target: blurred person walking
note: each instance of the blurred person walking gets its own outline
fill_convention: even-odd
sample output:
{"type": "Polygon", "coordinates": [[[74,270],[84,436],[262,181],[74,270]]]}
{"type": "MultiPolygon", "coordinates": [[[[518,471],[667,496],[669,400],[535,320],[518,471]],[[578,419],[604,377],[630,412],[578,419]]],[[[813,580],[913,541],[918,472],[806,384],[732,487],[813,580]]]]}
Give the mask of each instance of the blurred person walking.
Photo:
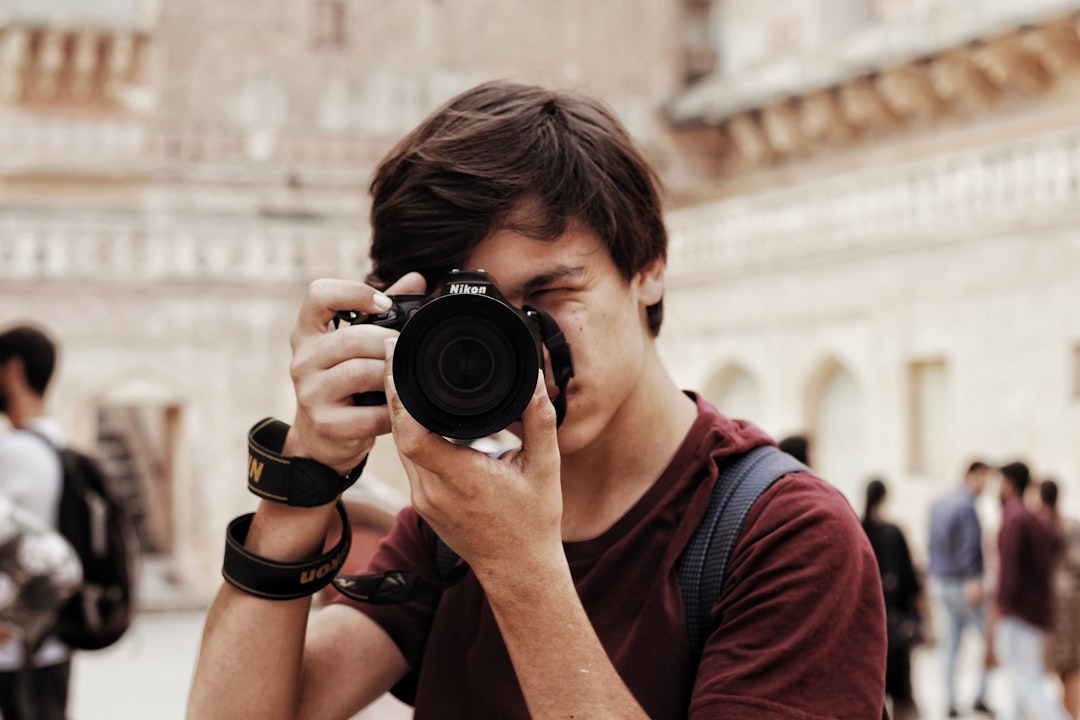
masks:
{"type": "Polygon", "coordinates": [[[1073,719],[1080,718],[1080,520],[1074,517],[1065,517],[1058,512],[1059,486],[1053,479],[1046,479],[1039,486],[1041,506],[1040,515],[1055,532],[1059,538],[1061,553],[1054,574],[1054,593],[1055,607],[1053,630],[1047,635],[1046,656],[1046,667],[1061,680],[1063,695],[1063,705],[1073,719]]]}
{"type": "MultiPolygon", "coordinates": [[[[929,546],[929,570],[936,617],[940,618],[942,626],[938,634],[944,638],[946,666],[945,678],[949,717],[958,717],[956,685],[956,672],[958,655],[965,628],[974,628],[986,647],[989,643],[986,632],[986,619],[984,597],[984,565],[982,528],[976,508],[976,499],[981,494],[992,471],[986,463],[976,460],[969,465],[962,484],[937,500],[931,508],[929,546]]],[[[986,703],[988,668],[980,668],[978,684],[973,709],[977,712],[993,714],[986,703]]]]}
{"type": "Polygon", "coordinates": [[[1038,720],[1068,720],[1068,715],[1059,701],[1050,694],[1045,683],[1045,635],[1053,622],[1053,573],[1054,559],[1058,552],[1058,539],[1052,529],[1027,507],[1024,497],[1030,482],[1030,470],[1023,462],[1012,462],[998,469],[1001,475],[1002,522],[998,537],[999,567],[998,585],[991,617],[991,632],[987,660],[994,658],[1012,685],[1012,696],[1001,716],[1005,720],[1020,720],[1026,716],[1038,720]]]}
{"type": "Polygon", "coordinates": [[[892,720],[912,720],[919,717],[918,708],[914,698],[911,675],[911,654],[913,649],[923,642],[923,614],[921,610],[922,586],[911,556],[905,535],[899,526],[884,519],[882,508],[888,496],[887,486],[879,477],[869,480],[865,493],[865,507],[862,517],[862,525],[872,545],[879,567],[885,599],[888,646],[885,685],[887,694],[892,702],[892,720]]]}
{"type": "MultiPolygon", "coordinates": [[[[46,415],[44,398],[56,364],[57,350],[55,342],[41,329],[25,324],[12,327],[0,334],[0,413],[6,415],[14,430],[0,436],[0,493],[56,530],[62,484],[62,469],[58,455],[49,442],[62,446],[65,438],[58,423],[46,415]]],[[[0,712],[4,720],[65,720],[70,673],[70,651],[57,638],[47,638],[24,670],[24,650],[22,640],[5,632],[0,640],[0,712]],[[25,712],[27,704],[33,712],[25,712]]],[[[7,577],[6,598],[18,592],[7,577]]]]}

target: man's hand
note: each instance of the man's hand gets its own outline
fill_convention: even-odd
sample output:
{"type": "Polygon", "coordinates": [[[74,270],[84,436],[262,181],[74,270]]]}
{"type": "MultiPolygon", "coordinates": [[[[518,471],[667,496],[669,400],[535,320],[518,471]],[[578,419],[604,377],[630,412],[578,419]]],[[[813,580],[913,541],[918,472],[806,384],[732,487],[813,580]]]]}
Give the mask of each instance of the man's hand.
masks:
{"type": "Polygon", "coordinates": [[[977,607],[982,604],[984,592],[982,580],[977,578],[973,578],[965,582],[964,587],[964,595],[967,602],[970,607],[977,607]]]}
{"type": "Polygon", "coordinates": [[[351,325],[335,329],[331,323],[338,310],[356,310],[368,313],[381,313],[390,307],[387,295],[424,292],[425,282],[419,273],[411,273],[403,277],[383,294],[362,283],[343,280],[317,280],[309,286],[290,337],[292,352],[291,372],[297,400],[297,412],[285,444],[284,455],[312,458],[344,474],[357,465],[370,451],[376,436],[390,431],[390,419],[386,406],[355,406],[352,399],[353,394],[381,389],[383,384],[384,341],[397,335],[396,330],[369,324],[351,325]]]}
{"type": "Polygon", "coordinates": [[[533,396],[522,417],[523,446],[496,459],[465,446],[456,445],[423,427],[407,413],[398,396],[392,375],[394,340],[389,340],[386,348],[385,385],[395,442],[410,483],[413,506],[447,544],[468,562],[482,583],[494,577],[503,582],[516,572],[538,571],[565,562],[561,538],[562,497],[555,411],[548,397],[543,375],[539,374],[533,396]]]}

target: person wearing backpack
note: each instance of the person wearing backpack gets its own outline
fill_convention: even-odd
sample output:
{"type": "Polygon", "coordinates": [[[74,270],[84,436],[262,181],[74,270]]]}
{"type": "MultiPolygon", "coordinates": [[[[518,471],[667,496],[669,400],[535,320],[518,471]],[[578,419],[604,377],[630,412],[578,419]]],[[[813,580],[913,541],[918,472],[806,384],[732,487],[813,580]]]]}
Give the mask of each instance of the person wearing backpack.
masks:
{"type": "MultiPolygon", "coordinates": [[[[33,324],[19,324],[0,332],[0,411],[15,429],[0,436],[0,494],[42,519],[52,528],[57,529],[63,470],[57,454],[36,433],[61,446],[65,442],[60,423],[45,414],[45,396],[56,363],[57,345],[45,331],[33,324]]],[[[4,720],[65,720],[71,664],[69,648],[53,636],[46,639],[24,668],[23,641],[13,631],[0,646],[0,713],[4,720]]]]}
{"type": "MultiPolygon", "coordinates": [[[[590,97],[511,82],[491,82],[466,91],[432,114],[383,159],[372,184],[372,272],[365,283],[328,278],[310,284],[291,336],[297,411],[291,426],[269,418],[251,428],[247,480],[259,506],[227,528],[224,582],[208,613],[188,705],[188,718],[349,718],[388,690],[408,700],[422,718],[720,718],[864,720],[883,716],[886,642],[883,594],[873,551],[851,506],[835,488],[803,469],[778,478],[735,522],[741,529],[729,553],[720,595],[708,610],[705,646],[696,653],[678,570],[732,462],[775,441],[749,422],[727,418],[699,396],[680,389],[664,366],[655,340],[661,324],[667,238],[655,174],[610,109],[590,97]],[[569,345],[573,372],[565,373],[559,344],[545,341],[538,373],[529,368],[520,422],[511,424],[522,445],[495,458],[447,438],[405,409],[405,386],[450,370],[442,364],[416,376],[407,374],[409,325],[394,327],[392,318],[412,315],[404,301],[442,288],[446,298],[494,294],[481,269],[524,322],[549,315],[569,345]],[[348,546],[343,540],[326,550],[327,532],[340,522],[339,491],[357,478],[377,435],[392,433],[413,496],[368,566],[368,602],[347,598],[311,613],[311,595],[332,580],[348,546]],[[440,543],[462,559],[453,582],[437,583],[440,543]],[[349,317],[376,321],[335,325],[343,311],[349,317]],[[386,392],[384,405],[364,393],[386,392]]],[[[480,324],[418,336],[476,345],[486,343],[480,324]]],[[[458,378],[518,366],[479,354],[458,378]]],[[[412,324],[444,300],[441,296],[413,313],[412,324]]],[[[557,334],[539,320],[545,339],[557,334]]]]}

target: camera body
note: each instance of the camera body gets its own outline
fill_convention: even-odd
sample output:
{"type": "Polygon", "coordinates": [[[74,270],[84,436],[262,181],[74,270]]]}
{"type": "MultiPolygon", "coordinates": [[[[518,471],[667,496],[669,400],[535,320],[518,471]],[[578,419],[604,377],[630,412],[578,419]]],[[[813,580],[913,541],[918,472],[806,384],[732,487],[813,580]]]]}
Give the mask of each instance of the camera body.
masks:
{"type": "MultiPolygon", "coordinates": [[[[393,305],[387,312],[373,315],[351,311],[338,312],[336,318],[354,324],[369,323],[400,330],[393,361],[395,385],[403,405],[416,420],[435,433],[454,439],[474,439],[494,434],[519,419],[534,392],[538,373],[544,366],[544,339],[541,334],[541,322],[535,309],[520,310],[509,303],[486,272],[452,270],[429,295],[407,294],[392,296],[393,305]]],[[[384,393],[364,393],[353,397],[357,404],[385,404],[384,393]]],[[[562,374],[572,375],[572,366],[562,374]]],[[[545,314],[544,322],[555,323],[545,314]]],[[[569,364],[569,350],[566,346],[566,360],[569,364]]]]}

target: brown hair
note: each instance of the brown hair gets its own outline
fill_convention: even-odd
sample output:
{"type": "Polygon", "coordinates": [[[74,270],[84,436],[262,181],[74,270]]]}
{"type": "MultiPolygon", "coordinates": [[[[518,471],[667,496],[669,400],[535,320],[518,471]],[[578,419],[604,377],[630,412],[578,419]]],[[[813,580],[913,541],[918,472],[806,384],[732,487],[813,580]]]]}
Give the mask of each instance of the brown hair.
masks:
{"type": "MultiPolygon", "coordinates": [[[[563,234],[571,221],[581,222],[600,237],[623,277],[628,280],[652,261],[666,256],[667,236],[663,221],[658,178],[611,110],[596,100],[568,92],[559,92],[528,85],[499,81],[480,85],[452,99],[399,142],[378,167],[371,186],[372,270],[367,281],[383,289],[410,270],[424,274],[429,290],[451,269],[461,267],[474,248],[495,231],[508,228],[534,238],[554,240],[563,234]]],[[[662,301],[648,308],[650,330],[656,335],[662,319],[662,301]]]]}

